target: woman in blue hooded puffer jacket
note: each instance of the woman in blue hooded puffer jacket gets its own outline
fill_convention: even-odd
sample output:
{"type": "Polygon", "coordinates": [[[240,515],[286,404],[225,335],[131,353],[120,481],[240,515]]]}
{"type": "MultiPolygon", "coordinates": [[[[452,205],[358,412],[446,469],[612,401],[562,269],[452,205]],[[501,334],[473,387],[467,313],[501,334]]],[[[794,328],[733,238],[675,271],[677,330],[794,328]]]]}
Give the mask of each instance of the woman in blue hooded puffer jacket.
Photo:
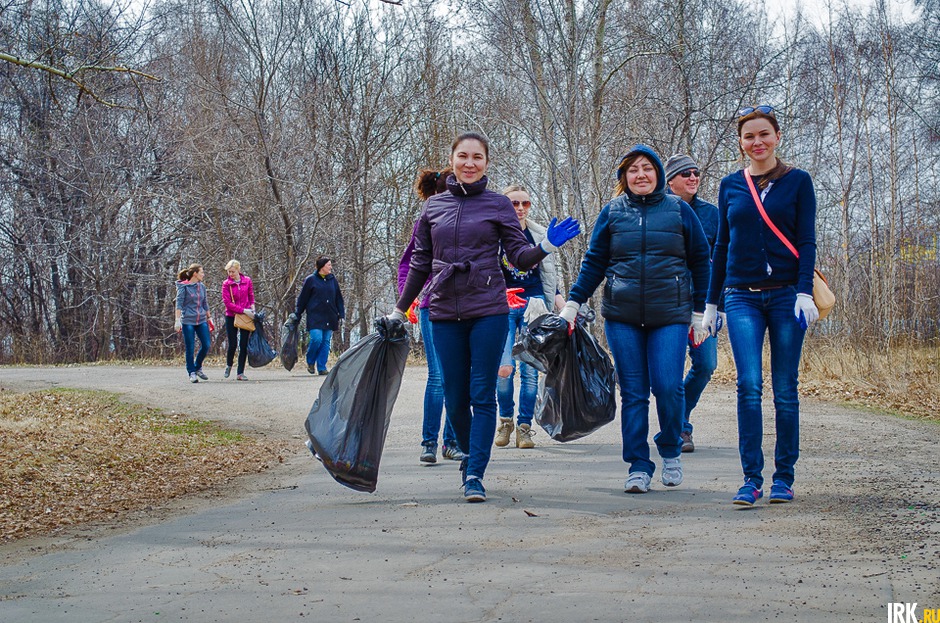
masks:
{"type": "Polygon", "coordinates": [[[656,400],[660,431],[653,439],[663,460],[662,481],[665,486],[679,486],[683,477],[680,455],[684,404],[683,373],[691,320],[696,345],[707,337],[701,323],[710,269],[708,243],[700,223],[690,205],[665,191],[665,174],[660,158],[652,149],[638,144],[623,157],[617,169],[616,197],[600,211],[578,278],[560,315],[573,324],[579,308],[606,278],[601,311],[621,390],[623,459],[630,467],[624,490],[630,493],[647,493],[655,468],[650,456],[648,441],[649,398],[651,391],[656,400]]]}

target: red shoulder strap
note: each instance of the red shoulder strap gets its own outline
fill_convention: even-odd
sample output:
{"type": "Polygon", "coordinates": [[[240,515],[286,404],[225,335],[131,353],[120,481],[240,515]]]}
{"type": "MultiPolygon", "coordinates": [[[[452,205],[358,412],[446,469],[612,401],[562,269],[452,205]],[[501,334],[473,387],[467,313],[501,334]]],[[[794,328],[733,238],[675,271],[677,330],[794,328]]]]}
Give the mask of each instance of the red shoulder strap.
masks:
{"type": "Polygon", "coordinates": [[[748,169],[744,168],[743,173],[750,191],[753,199],[763,219],[768,226],[786,247],[799,259],[799,254],[797,250],[793,245],[782,233],[769,218],[764,208],[761,200],[757,192],[748,169]]]}

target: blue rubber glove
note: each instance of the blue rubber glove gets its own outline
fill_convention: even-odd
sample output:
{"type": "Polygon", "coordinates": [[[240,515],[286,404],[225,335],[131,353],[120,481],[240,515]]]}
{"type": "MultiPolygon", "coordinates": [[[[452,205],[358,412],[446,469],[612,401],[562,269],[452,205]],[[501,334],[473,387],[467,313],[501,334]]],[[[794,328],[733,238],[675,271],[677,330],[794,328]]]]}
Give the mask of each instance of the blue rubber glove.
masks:
{"type": "Polygon", "coordinates": [[[544,250],[549,253],[553,252],[580,233],[580,225],[578,220],[567,216],[563,221],[557,223],[557,218],[553,218],[547,229],[546,238],[542,241],[541,245],[544,250]]]}

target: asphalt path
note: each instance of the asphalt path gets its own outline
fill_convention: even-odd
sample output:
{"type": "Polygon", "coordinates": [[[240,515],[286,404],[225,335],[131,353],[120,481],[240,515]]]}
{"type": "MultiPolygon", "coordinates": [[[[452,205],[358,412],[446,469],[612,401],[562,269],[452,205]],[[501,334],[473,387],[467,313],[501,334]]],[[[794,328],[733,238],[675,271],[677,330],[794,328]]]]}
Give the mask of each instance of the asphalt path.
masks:
{"type": "MultiPolygon", "coordinates": [[[[650,494],[624,494],[619,420],[584,439],[561,445],[539,432],[536,449],[496,448],[486,476],[487,503],[469,505],[462,500],[457,464],[447,460],[428,467],[418,463],[425,369],[407,367],[388,435],[376,493],[359,493],[337,484],[303,446],[303,422],[323,380],[297,368],[249,370],[250,383],[221,380],[221,368],[207,369],[211,381],[191,385],[180,368],[120,365],[0,368],[0,386],[19,391],[63,386],[116,391],[126,399],[292,442],[297,450],[272,470],[111,523],[82,526],[53,535],[0,545],[0,622],[184,621],[540,621],[885,621],[892,602],[918,602],[917,610],[940,607],[940,469],[935,455],[939,426],[807,399],[802,401],[802,447],[793,503],[742,510],[729,502],[740,483],[733,385],[711,384],[694,414],[696,453],[683,455],[685,483],[668,490],[660,484],[658,468],[650,494]]],[[[766,478],[772,472],[773,410],[765,403],[766,478]]]]}

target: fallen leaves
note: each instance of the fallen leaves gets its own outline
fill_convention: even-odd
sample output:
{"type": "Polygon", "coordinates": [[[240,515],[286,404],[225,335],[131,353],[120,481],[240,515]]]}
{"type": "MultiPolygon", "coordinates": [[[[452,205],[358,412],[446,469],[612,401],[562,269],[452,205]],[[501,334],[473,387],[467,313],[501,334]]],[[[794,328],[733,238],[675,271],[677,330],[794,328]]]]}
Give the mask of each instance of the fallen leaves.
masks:
{"type": "Polygon", "coordinates": [[[180,414],[168,415],[155,409],[122,403],[114,395],[101,392],[57,390],[19,394],[3,392],[0,396],[0,536],[5,541],[49,532],[60,528],[94,520],[112,519],[135,510],[158,506],[175,497],[201,491],[243,474],[258,472],[281,460],[282,444],[257,440],[208,422],[197,421],[180,414]]]}

